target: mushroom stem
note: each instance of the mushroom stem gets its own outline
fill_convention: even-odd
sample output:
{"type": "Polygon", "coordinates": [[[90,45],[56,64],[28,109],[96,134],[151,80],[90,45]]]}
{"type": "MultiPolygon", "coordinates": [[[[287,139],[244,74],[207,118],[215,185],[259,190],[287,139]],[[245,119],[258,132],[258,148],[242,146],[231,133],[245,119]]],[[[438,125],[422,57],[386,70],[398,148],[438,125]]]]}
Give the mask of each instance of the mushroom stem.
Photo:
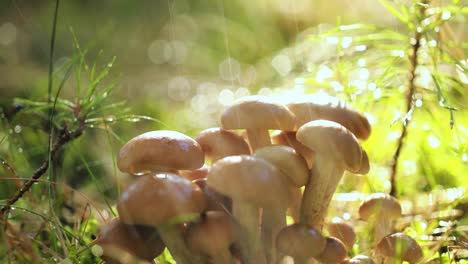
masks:
{"type": "Polygon", "coordinates": [[[332,197],[343,174],[344,170],[340,165],[330,160],[325,159],[318,154],[311,170],[311,175],[304,191],[301,208],[301,222],[309,226],[318,230],[322,230],[324,220],[327,214],[327,210],[332,197]]]}
{"type": "Polygon", "coordinates": [[[260,264],[265,264],[266,260],[262,250],[259,231],[259,208],[248,203],[240,201],[233,201],[233,214],[235,218],[238,222],[240,226],[241,231],[241,240],[246,242],[240,244],[242,255],[247,256],[247,264],[251,263],[260,264]]]}
{"type": "Polygon", "coordinates": [[[162,225],[157,228],[159,234],[161,238],[164,242],[167,248],[176,262],[184,264],[189,263],[203,263],[199,258],[190,253],[190,252],[186,245],[181,232],[179,225],[171,225],[162,225]]]}
{"type": "Polygon", "coordinates": [[[270,136],[268,130],[262,129],[246,129],[248,140],[251,148],[252,154],[256,150],[265,146],[271,145],[271,141],[270,136]]]}
{"type": "Polygon", "coordinates": [[[290,200],[289,204],[288,211],[291,217],[293,218],[294,222],[299,222],[300,220],[300,213],[301,207],[302,193],[300,188],[296,187],[291,187],[290,190],[290,194],[289,196],[290,200]]]}
{"type": "Polygon", "coordinates": [[[392,233],[392,220],[386,217],[377,217],[376,220],[374,227],[374,239],[373,244],[374,246],[378,244],[384,237],[392,233]]]}
{"type": "Polygon", "coordinates": [[[275,243],[276,237],[280,230],[286,226],[286,212],[285,214],[286,209],[282,210],[277,208],[263,208],[262,219],[262,240],[266,256],[267,263],[276,263],[277,256],[276,255],[276,250],[275,243]]]}

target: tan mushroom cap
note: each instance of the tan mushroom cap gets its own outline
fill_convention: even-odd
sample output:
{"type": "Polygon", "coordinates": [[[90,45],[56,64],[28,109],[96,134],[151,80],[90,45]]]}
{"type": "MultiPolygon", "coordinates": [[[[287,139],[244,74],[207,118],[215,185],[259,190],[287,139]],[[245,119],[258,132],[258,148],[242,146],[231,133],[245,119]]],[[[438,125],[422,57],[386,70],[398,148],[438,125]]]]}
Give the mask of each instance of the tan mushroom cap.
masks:
{"type": "Polygon", "coordinates": [[[339,239],[332,237],[327,237],[325,247],[321,254],[317,257],[315,258],[322,263],[333,264],[337,264],[341,263],[346,259],[347,255],[347,251],[345,246],[339,239]]]}
{"type": "Polygon", "coordinates": [[[200,146],[195,140],[179,132],[166,130],[159,130],[145,133],[138,136],[130,140],[121,148],[117,162],[118,168],[123,172],[135,174],[139,174],[151,172],[162,171],[187,170],[200,168],[204,163],[204,154],[200,146]]]}
{"type": "Polygon", "coordinates": [[[370,219],[372,217],[379,217],[384,218],[393,219],[401,217],[402,211],[401,206],[397,200],[393,197],[387,194],[381,193],[375,193],[370,195],[364,200],[359,209],[359,215],[361,219],[366,220],[370,219]]]}
{"type": "Polygon", "coordinates": [[[266,129],[289,130],[293,130],[295,126],[295,116],[283,105],[275,103],[267,97],[255,96],[249,96],[243,98],[225,110],[221,117],[221,127],[225,129],[266,129]]]}
{"type": "Polygon", "coordinates": [[[352,132],[357,137],[361,139],[367,139],[371,132],[371,127],[367,118],[352,108],[343,101],[328,95],[322,94],[315,94],[301,99],[301,100],[287,104],[288,109],[296,115],[297,124],[297,128],[308,122],[321,119],[333,121],[342,125],[352,132]]]}
{"type": "Polygon", "coordinates": [[[200,145],[203,150],[205,157],[213,163],[218,160],[227,156],[239,155],[246,154],[250,154],[250,150],[248,145],[241,135],[240,136],[230,131],[219,128],[209,128],[199,133],[199,134],[195,139],[200,145]]]}
{"type": "Polygon", "coordinates": [[[118,202],[117,208],[120,217],[123,222],[127,224],[136,224],[153,226],[157,226],[171,222],[187,219],[198,215],[206,208],[206,201],[202,190],[195,184],[190,181],[175,174],[169,173],[160,173],[147,175],[140,177],[123,192],[118,202]]]}
{"type": "Polygon", "coordinates": [[[347,250],[353,249],[352,248],[356,240],[356,234],[353,227],[342,219],[340,218],[333,218],[331,222],[327,224],[327,229],[330,235],[340,240],[346,246],[347,250]]]}
{"type": "Polygon", "coordinates": [[[403,261],[407,261],[411,263],[415,263],[422,258],[422,250],[418,243],[414,239],[407,235],[402,233],[397,233],[386,236],[377,244],[376,250],[376,254],[394,259],[403,261]]]}
{"type": "Polygon", "coordinates": [[[282,145],[271,145],[256,150],[254,154],[255,157],[263,158],[278,168],[287,178],[289,182],[293,185],[297,187],[304,186],[307,182],[309,177],[309,173],[308,169],[307,164],[303,157],[296,153],[294,149],[290,147],[282,145]]]}
{"type": "Polygon", "coordinates": [[[185,234],[185,240],[188,247],[192,252],[214,257],[224,251],[229,250],[230,245],[234,243],[237,239],[236,225],[235,225],[234,221],[230,215],[224,212],[218,211],[208,211],[199,221],[188,225],[185,234]]]}
{"type": "Polygon", "coordinates": [[[300,223],[295,223],[297,224],[290,225],[282,229],[278,234],[276,240],[276,246],[277,250],[280,255],[285,255],[290,256],[294,258],[301,258],[305,259],[318,256],[324,249],[326,244],[326,240],[319,231],[300,223]]]}
{"type": "Polygon", "coordinates": [[[207,185],[220,193],[228,196],[235,200],[241,200],[255,205],[259,207],[271,208],[276,207],[286,208],[288,201],[288,191],[284,178],[279,170],[266,160],[247,155],[225,157],[213,164],[207,178],[207,185]]]}
{"type": "Polygon", "coordinates": [[[309,148],[305,146],[296,139],[296,132],[294,131],[276,131],[271,135],[272,143],[275,144],[289,146],[295,149],[295,151],[299,154],[305,159],[310,169],[313,166],[314,158],[314,151],[309,148]]]}
{"type": "Polygon", "coordinates": [[[119,218],[115,218],[102,227],[97,237],[98,244],[103,248],[103,254],[102,258],[108,263],[124,263],[119,261],[123,251],[127,252],[130,255],[142,260],[151,261],[162,253],[165,247],[164,243],[159,236],[158,232],[154,227],[138,225],[127,225],[122,223],[119,218]]]}
{"type": "Polygon", "coordinates": [[[344,166],[344,168],[352,172],[366,173],[366,171],[362,169],[370,166],[364,163],[365,159],[363,152],[358,140],[351,132],[341,125],[335,122],[326,120],[315,120],[307,123],[300,127],[296,134],[297,140],[306,146],[314,150],[315,152],[337,161],[343,162],[336,166],[344,166]]]}

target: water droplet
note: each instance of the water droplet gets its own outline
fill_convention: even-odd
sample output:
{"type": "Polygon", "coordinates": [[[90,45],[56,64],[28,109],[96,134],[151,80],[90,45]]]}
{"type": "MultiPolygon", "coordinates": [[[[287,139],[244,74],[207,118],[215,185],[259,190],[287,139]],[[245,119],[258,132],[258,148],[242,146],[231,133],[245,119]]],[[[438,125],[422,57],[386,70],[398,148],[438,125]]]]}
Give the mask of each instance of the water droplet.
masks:
{"type": "Polygon", "coordinates": [[[443,20],[447,20],[451,18],[451,12],[447,10],[445,10],[442,14],[441,19],[443,20]]]}
{"type": "Polygon", "coordinates": [[[468,160],[468,154],[464,153],[462,156],[462,161],[467,162],[468,160]]]}
{"type": "Polygon", "coordinates": [[[20,133],[22,131],[22,127],[20,125],[16,125],[14,128],[15,133],[20,133]]]}

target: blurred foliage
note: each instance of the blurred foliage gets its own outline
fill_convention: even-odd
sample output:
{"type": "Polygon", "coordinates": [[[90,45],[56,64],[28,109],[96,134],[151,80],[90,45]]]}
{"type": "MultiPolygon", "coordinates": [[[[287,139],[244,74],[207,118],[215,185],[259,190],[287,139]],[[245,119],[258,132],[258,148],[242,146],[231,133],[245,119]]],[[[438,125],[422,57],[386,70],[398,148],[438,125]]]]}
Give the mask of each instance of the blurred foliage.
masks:
{"type": "MultiPolygon", "coordinates": [[[[411,0],[337,1],[274,0],[270,1],[190,1],[186,0],[142,1],[107,0],[103,1],[62,1],[59,12],[55,53],[54,93],[58,94],[52,125],[56,128],[76,126],[79,117],[86,122],[86,133],[65,148],[54,167],[55,182],[39,181],[10,214],[10,222],[19,232],[33,235],[19,253],[10,252],[2,239],[0,243],[0,263],[10,258],[25,262],[38,258],[55,258],[58,262],[95,263],[98,259],[85,248],[97,231],[97,226],[114,214],[111,206],[130,179],[116,170],[114,158],[122,144],[136,135],[153,129],[172,129],[194,136],[204,128],[216,126],[219,113],[236,99],[249,94],[262,94],[281,99],[319,92],[325,92],[343,99],[367,115],[374,129],[369,140],[363,143],[372,164],[371,173],[362,177],[347,173],[339,192],[389,192],[389,167],[404,121],[411,119],[399,163],[399,194],[408,199],[430,191],[454,187],[468,188],[468,141],[466,25],[468,10],[462,1],[433,0],[426,3],[411,0]],[[412,112],[405,112],[406,95],[411,73],[411,58],[415,37],[420,34],[412,112]],[[59,186],[54,209],[48,208],[50,183],[59,186]]],[[[0,3],[0,155],[3,169],[0,173],[0,198],[2,203],[15,192],[23,181],[14,177],[28,178],[47,156],[51,105],[47,101],[47,84],[48,50],[54,1],[5,0],[0,3]]],[[[438,220],[417,222],[406,229],[421,236],[438,225],[438,220]]]]}

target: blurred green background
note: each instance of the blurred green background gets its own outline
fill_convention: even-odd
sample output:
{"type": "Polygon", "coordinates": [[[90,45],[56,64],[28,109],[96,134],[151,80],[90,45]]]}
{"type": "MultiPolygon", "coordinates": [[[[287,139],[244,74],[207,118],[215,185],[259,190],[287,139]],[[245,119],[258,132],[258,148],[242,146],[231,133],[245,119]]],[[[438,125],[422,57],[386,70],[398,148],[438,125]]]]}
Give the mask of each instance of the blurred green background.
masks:
{"type": "MultiPolygon", "coordinates": [[[[106,200],[112,205],[129,178],[115,169],[113,163],[120,147],[129,139],[144,132],[157,129],[176,130],[195,137],[202,129],[218,126],[218,117],[224,108],[243,96],[259,94],[270,96],[280,101],[324,91],[345,100],[368,117],[373,129],[370,139],[362,143],[369,155],[371,170],[367,176],[345,175],[339,192],[390,192],[389,170],[405,116],[411,119],[398,166],[398,193],[408,199],[433,190],[460,187],[451,201],[463,201],[468,185],[468,101],[467,54],[467,7],[463,1],[430,1],[422,16],[415,1],[338,0],[334,1],[314,0],[199,0],[135,1],[115,0],[83,1],[60,1],[53,63],[58,72],[54,76],[53,95],[65,76],[63,68],[77,53],[73,43],[74,35],[83,50],[87,49],[87,62],[112,69],[102,84],[116,82],[120,88],[112,97],[113,101],[124,100],[133,114],[151,117],[158,121],[126,120],[132,122],[112,122],[87,128],[84,135],[66,147],[54,169],[55,181],[80,191],[100,209],[106,200]],[[419,31],[423,32],[415,79],[414,111],[408,116],[405,109],[408,80],[411,70],[409,59],[415,34],[419,31]],[[400,10],[395,14],[389,6],[400,10]],[[115,62],[109,65],[115,55],[115,62]]],[[[1,0],[0,5],[0,155],[4,161],[0,176],[0,199],[7,199],[18,189],[19,182],[7,178],[16,176],[28,178],[47,156],[48,129],[46,116],[26,111],[16,98],[47,102],[47,91],[50,37],[56,1],[1,0]],[[7,162],[14,172],[8,171],[7,162]]],[[[39,211],[48,207],[40,202],[47,201],[47,184],[34,186],[34,198],[24,199],[19,205],[39,211]]],[[[77,76],[73,73],[65,81],[60,96],[73,102],[77,96],[77,76]]],[[[57,198],[60,204],[68,204],[82,196],[63,195],[57,198]]],[[[82,85],[86,86],[89,82],[83,74],[82,85]]],[[[111,112],[103,118],[112,118],[111,112]]]]}

